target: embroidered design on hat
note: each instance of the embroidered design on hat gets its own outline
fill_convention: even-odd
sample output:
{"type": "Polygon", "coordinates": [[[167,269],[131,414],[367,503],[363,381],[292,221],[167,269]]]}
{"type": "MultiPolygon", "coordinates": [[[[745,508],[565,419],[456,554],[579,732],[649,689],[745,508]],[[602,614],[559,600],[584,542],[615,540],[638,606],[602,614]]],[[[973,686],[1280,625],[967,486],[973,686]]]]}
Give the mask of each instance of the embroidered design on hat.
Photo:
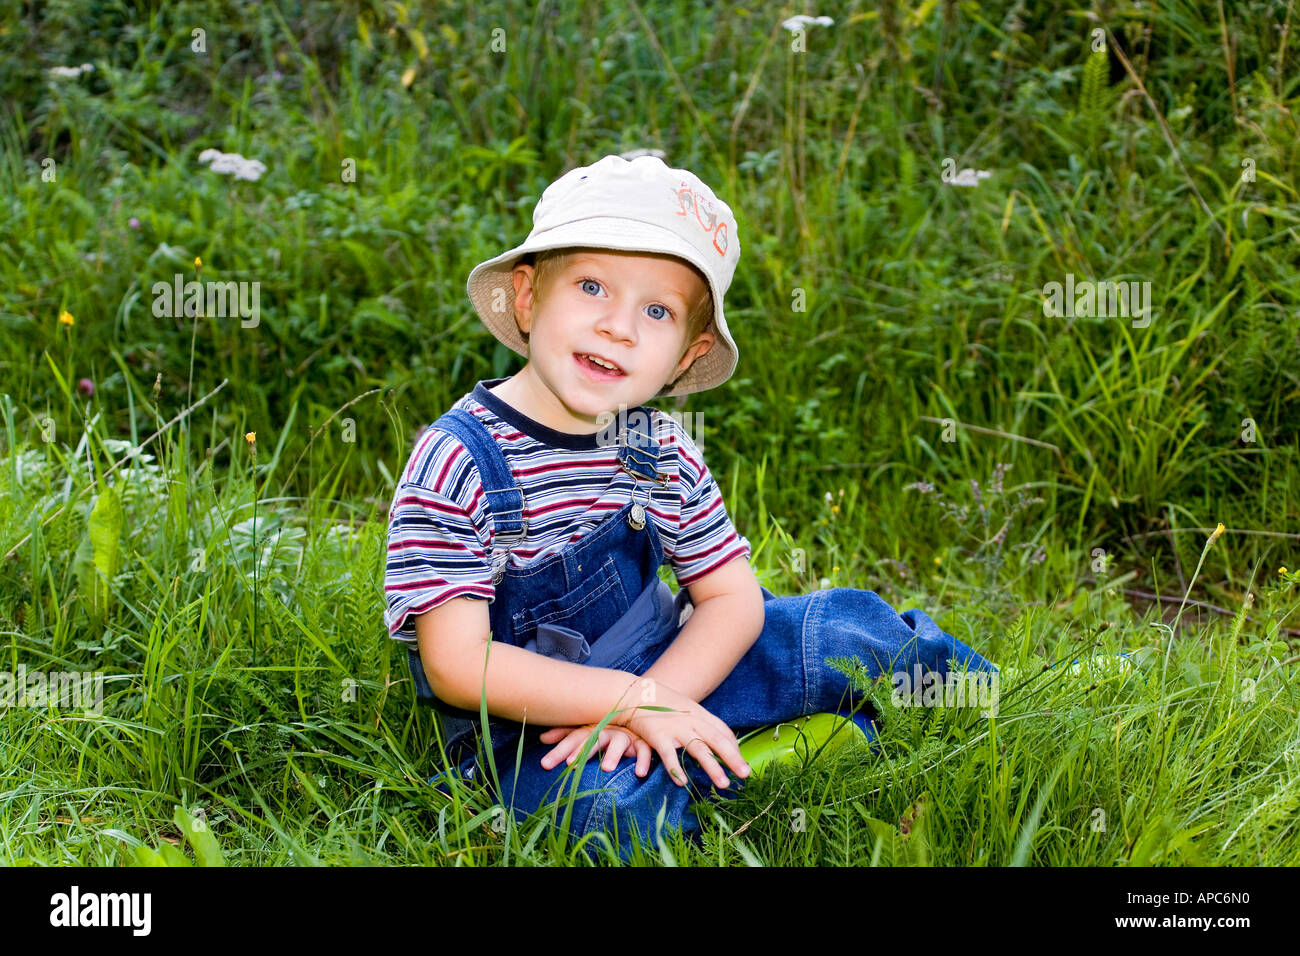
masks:
{"type": "Polygon", "coordinates": [[[719,255],[725,257],[729,247],[727,223],[720,218],[714,208],[713,201],[695,192],[688,183],[683,182],[679,187],[671,191],[673,203],[677,205],[676,215],[686,217],[690,215],[689,209],[694,212],[695,220],[705,231],[712,234],[712,245],[719,255]],[[702,205],[707,211],[707,220],[699,213],[702,205]]]}

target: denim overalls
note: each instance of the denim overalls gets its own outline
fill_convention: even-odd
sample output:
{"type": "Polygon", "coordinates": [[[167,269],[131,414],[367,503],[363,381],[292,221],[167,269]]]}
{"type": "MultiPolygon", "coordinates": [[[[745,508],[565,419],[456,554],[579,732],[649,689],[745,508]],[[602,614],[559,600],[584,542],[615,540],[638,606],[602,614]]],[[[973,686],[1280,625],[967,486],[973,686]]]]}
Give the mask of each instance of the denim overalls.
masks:
{"type": "MultiPolygon", "coordinates": [[[[676,596],[657,574],[665,553],[653,517],[642,508],[644,482],[658,480],[659,443],[652,436],[626,430],[620,436],[620,468],[614,480],[627,482],[628,503],[577,541],[524,567],[508,566],[504,549],[492,558],[495,598],[489,606],[492,638],[566,661],[644,674],[670,644],[688,617],[689,593],[683,586],[676,596]]],[[[899,614],[874,592],[843,587],[781,598],[762,587],[766,620],[757,641],[718,687],[700,704],[740,736],[745,730],[821,712],[847,715],[874,741],[875,729],[848,677],[828,665],[825,659],[857,657],[867,678],[925,669],[946,674],[950,660],[973,671],[996,672],[996,668],[964,643],[945,633],[920,609],[899,614]]],[[[690,786],[674,784],[656,753],[645,778],[635,776],[635,757],[623,757],[612,772],[600,769],[602,754],[593,753],[582,768],[569,827],[575,840],[604,829],[625,860],[633,849],[632,828],[653,845],[656,817],[665,805],[663,826],[697,838],[699,827],[691,802],[736,796],[743,780],[720,791],[688,752],[678,750],[690,786]]],[[[537,739],[547,726],[527,726],[519,767],[515,765],[522,724],[491,717],[488,726],[503,803],[522,821],[539,808],[573,792],[573,776],[560,783],[570,764],[543,770],[539,761],[554,747],[537,739]]],[[[432,425],[457,437],[475,459],[495,525],[497,546],[524,539],[523,495],[491,434],[473,415],[455,407],[432,425]]],[[[416,649],[408,655],[418,697],[442,710],[449,756],[458,766],[431,779],[436,786],[452,771],[472,781],[489,776],[477,755],[479,713],[451,708],[434,699],[416,649]]]]}

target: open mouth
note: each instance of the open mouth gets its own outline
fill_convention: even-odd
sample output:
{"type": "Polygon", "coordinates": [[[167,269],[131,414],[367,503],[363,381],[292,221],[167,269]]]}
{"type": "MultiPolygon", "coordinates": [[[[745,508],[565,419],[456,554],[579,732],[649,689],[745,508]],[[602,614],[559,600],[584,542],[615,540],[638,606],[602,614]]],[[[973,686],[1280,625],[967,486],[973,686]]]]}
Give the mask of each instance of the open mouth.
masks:
{"type": "Polygon", "coordinates": [[[574,353],[575,362],[585,370],[590,376],[599,380],[606,380],[619,377],[623,377],[626,373],[614,363],[597,356],[586,353],[574,353]]]}

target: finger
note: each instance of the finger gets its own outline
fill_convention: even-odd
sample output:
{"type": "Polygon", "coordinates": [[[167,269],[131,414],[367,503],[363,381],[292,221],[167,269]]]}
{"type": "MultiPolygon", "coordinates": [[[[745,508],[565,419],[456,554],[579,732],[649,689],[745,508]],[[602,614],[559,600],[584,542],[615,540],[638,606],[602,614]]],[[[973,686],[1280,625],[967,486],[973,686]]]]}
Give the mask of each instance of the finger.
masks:
{"type": "Polygon", "coordinates": [[[679,786],[685,786],[687,782],[687,777],[678,759],[675,747],[666,747],[662,749],[657,749],[668,773],[673,782],[679,786]]]}
{"type": "Polygon", "coordinates": [[[630,741],[626,734],[619,732],[614,732],[610,737],[609,742],[602,765],[602,769],[608,772],[613,770],[622,758],[626,748],[630,741]]]}
{"type": "Polygon", "coordinates": [[[610,767],[611,760],[617,761],[619,754],[614,753],[618,742],[616,738],[611,736],[606,732],[602,732],[596,750],[599,751],[603,750],[600,763],[601,769],[607,771],[613,768],[610,767]]]}
{"type": "Polygon", "coordinates": [[[710,741],[721,743],[725,742],[738,745],[736,738],[734,733],[728,724],[710,712],[705,711],[708,717],[709,723],[712,727],[715,733],[707,735],[710,741]]]}
{"type": "Polygon", "coordinates": [[[562,761],[572,765],[580,751],[586,735],[582,729],[568,731],[564,738],[550,752],[555,755],[550,766],[555,767],[562,761]]]}
{"type": "Polygon", "coordinates": [[[734,732],[730,727],[719,719],[714,718],[715,733],[709,736],[709,740],[713,743],[718,744],[726,748],[734,747],[738,750],[739,744],[734,732]]]}
{"type": "Polygon", "coordinates": [[[639,777],[645,777],[649,771],[652,755],[652,750],[648,744],[642,740],[637,740],[635,743],[637,760],[635,773],[639,777]]]}
{"type": "MultiPolygon", "coordinates": [[[[588,739],[594,738],[590,728],[577,728],[569,736],[570,752],[566,762],[574,764],[587,743],[588,739]]],[[[588,757],[599,751],[599,739],[591,748],[588,757]]]]}
{"type": "Polygon", "coordinates": [[[742,779],[748,778],[753,770],[740,752],[739,744],[732,733],[730,739],[719,742],[714,748],[715,752],[737,776],[742,779]]]}
{"type": "Polygon", "coordinates": [[[721,724],[716,735],[711,735],[708,740],[711,751],[741,779],[747,778],[752,771],[739,749],[739,743],[733,731],[726,724],[721,724]]]}
{"type": "Polygon", "coordinates": [[[564,758],[566,754],[563,742],[554,747],[541,758],[541,765],[544,769],[548,770],[552,769],[560,763],[564,758]]]}
{"type": "Polygon", "coordinates": [[[729,785],[730,781],[727,775],[716,761],[708,743],[698,738],[689,743],[685,749],[696,761],[718,788],[723,789],[729,785]]]}
{"type": "Polygon", "coordinates": [[[548,754],[548,758],[552,758],[548,769],[555,767],[562,761],[572,764],[575,751],[575,732],[570,730],[565,735],[548,754]]]}
{"type": "Polygon", "coordinates": [[[571,732],[574,728],[570,727],[557,726],[549,729],[541,733],[539,740],[545,743],[552,743],[561,739],[567,734],[571,732]]]}

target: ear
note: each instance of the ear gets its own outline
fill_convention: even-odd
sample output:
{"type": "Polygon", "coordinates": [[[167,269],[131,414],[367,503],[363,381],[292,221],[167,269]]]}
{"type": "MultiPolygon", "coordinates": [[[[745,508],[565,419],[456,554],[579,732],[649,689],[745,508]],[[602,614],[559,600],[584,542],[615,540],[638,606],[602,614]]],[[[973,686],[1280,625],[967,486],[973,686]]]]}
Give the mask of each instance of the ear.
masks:
{"type": "Polygon", "coordinates": [[[709,351],[715,343],[715,336],[708,331],[700,333],[686,350],[669,379],[671,383],[675,383],[697,358],[709,351]]]}
{"type": "Polygon", "coordinates": [[[535,277],[535,271],[532,265],[522,263],[515,266],[512,272],[512,279],[515,292],[514,309],[517,325],[522,333],[530,332],[535,293],[534,281],[535,277]]]}

